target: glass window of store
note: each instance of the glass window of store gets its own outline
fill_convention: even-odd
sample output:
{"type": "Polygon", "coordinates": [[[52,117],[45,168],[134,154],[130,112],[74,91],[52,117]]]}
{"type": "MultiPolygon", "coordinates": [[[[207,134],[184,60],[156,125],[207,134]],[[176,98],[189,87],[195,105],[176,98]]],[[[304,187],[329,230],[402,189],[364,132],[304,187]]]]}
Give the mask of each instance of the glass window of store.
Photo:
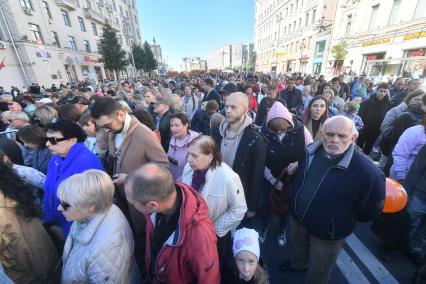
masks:
{"type": "Polygon", "coordinates": [[[32,40],[36,42],[37,41],[43,41],[41,33],[40,28],[39,26],[35,24],[29,23],[30,33],[31,31],[32,40]]]}
{"type": "Polygon", "coordinates": [[[64,23],[64,25],[67,26],[71,27],[71,22],[70,20],[68,11],[62,10],[61,9],[61,13],[64,23]]]}
{"type": "Polygon", "coordinates": [[[85,32],[86,31],[85,22],[84,24],[84,19],[80,17],[78,17],[78,21],[80,26],[80,30],[85,32]]]}
{"type": "Polygon", "coordinates": [[[72,50],[77,51],[77,46],[76,41],[74,36],[68,36],[68,41],[69,45],[68,47],[72,50]]]}

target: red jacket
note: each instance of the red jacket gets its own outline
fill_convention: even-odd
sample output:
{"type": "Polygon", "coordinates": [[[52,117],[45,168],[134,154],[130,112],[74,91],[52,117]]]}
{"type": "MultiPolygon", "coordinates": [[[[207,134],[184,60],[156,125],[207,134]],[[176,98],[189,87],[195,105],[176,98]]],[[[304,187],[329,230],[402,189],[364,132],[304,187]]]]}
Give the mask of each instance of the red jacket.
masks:
{"type": "MultiPolygon", "coordinates": [[[[176,183],[177,187],[182,191],[182,199],[178,224],[174,232],[162,247],[157,257],[156,272],[155,279],[149,279],[154,283],[177,283],[181,284],[192,283],[204,283],[215,284],[220,282],[219,262],[217,248],[217,240],[215,232],[215,228],[208,214],[208,208],[206,203],[201,196],[193,189],[187,185],[180,183],[176,183]]],[[[148,271],[150,266],[151,239],[153,234],[156,214],[145,215],[147,220],[146,225],[146,259],[145,264],[148,271]]]]}

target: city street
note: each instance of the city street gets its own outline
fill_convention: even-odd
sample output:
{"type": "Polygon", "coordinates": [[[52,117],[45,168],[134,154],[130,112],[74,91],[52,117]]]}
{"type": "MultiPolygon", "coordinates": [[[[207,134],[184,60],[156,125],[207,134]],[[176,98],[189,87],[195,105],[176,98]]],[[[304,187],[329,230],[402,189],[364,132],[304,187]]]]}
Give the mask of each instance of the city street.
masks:
{"type": "MultiPolygon", "coordinates": [[[[381,241],[370,229],[370,223],[359,223],[355,232],[346,239],[346,244],[340,254],[330,279],[330,284],[340,284],[347,283],[351,284],[368,283],[384,283],[388,284],[399,283],[411,283],[411,279],[415,271],[415,264],[402,253],[398,251],[394,253],[392,260],[387,262],[381,260],[379,256],[381,247],[381,241]]],[[[304,272],[282,273],[278,270],[279,264],[283,261],[289,259],[291,252],[291,241],[288,235],[288,242],[284,248],[279,248],[276,241],[277,227],[271,225],[265,242],[262,248],[262,254],[267,266],[271,283],[302,283],[304,272]]]]}

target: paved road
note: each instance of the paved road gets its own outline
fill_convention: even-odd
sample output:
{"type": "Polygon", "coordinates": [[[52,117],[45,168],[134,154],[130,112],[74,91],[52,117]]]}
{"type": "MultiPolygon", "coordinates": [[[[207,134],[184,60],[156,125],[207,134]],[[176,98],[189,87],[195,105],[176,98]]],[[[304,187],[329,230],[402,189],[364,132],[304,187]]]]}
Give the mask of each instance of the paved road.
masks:
{"type": "MultiPolygon", "coordinates": [[[[359,223],[354,233],[346,239],[346,243],[338,258],[336,266],[332,273],[330,280],[330,284],[343,284],[347,283],[351,284],[376,283],[385,284],[402,283],[411,283],[411,278],[415,271],[415,265],[404,255],[400,252],[396,252],[393,256],[392,260],[387,262],[382,261],[379,257],[381,242],[370,229],[370,224],[363,224],[359,223]]],[[[262,246],[262,256],[267,266],[270,277],[271,284],[286,283],[303,283],[304,272],[282,273],[277,269],[279,264],[290,257],[291,249],[290,239],[284,248],[279,248],[276,243],[277,225],[271,224],[267,237],[267,241],[262,246]]]]}

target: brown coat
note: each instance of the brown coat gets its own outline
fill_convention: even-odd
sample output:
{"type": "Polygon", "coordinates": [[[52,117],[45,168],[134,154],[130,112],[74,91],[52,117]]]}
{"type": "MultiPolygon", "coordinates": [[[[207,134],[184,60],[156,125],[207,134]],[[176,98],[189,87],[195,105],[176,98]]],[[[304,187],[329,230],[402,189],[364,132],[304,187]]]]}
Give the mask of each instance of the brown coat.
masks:
{"type": "Polygon", "coordinates": [[[6,273],[14,283],[47,283],[53,276],[53,272],[59,259],[58,255],[51,239],[38,218],[26,218],[16,214],[15,209],[17,205],[16,201],[6,198],[2,192],[0,192],[0,260],[4,268],[6,273]]]}
{"type": "MultiPolygon", "coordinates": [[[[129,174],[143,165],[149,162],[154,162],[169,167],[168,158],[161,145],[155,133],[132,116],[129,128],[120,147],[117,160],[115,173],[124,173],[129,174]]],[[[129,212],[132,226],[135,235],[145,234],[145,220],[143,214],[136,209],[129,203],[128,204],[129,212]]],[[[109,139],[109,150],[110,156],[115,156],[115,134],[110,132],[109,139]]],[[[123,188],[121,185],[118,189],[118,193],[125,198],[125,193],[123,188]]]]}

